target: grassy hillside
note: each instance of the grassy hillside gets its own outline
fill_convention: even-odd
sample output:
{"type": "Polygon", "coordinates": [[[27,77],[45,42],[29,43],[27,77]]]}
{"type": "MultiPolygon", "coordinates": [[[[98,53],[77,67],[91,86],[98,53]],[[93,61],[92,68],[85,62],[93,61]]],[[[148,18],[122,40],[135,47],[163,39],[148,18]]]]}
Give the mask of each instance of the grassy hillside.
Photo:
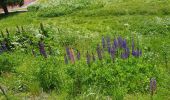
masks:
{"type": "MultiPolygon", "coordinates": [[[[156,78],[157,84],[156,92],[153,96],[153,100],[168,100],[170,93],[169,79],[170,71],[169,64],[170,56],[170,0],[89,0],[40,0],[36,3],[28,8],[29,12],[19,13],[21,12],[12,13],[8,16],[0,15],[0,29],[1,33],[0,40],[1,45],[0,50],[0,84],[6,92],[9,99],[14,99],[19,100],[24,98],[29,99],[46,99],[53,100],[57,99],[62,100],[68,99],[87,100],[103,100],[111,98],[114,100],[119,100],[123,99],[128,100],[133,100],[137,99],[142,100],[151,100],[150,89],[150,78],[156,78]],[[121,58],[124,51],[124,47],[117,47],[114,55],[114,59],[112,59],[112,53],[108,53],[109,39],[112,46],[114,39],[120,39],[119,37],[126,40],[127,48],[131,49],[128,58],[121,58]],[[134,40],[136,50],[142,50],[142,55],[136,57],[132,53],[133,38],[134,40]],[[74,54],[74,60],[70,59],[67,65],[66,58],[67,53],[65,48],[70,48],[70,52],[74,54]],[[79,61],[77,57],[79,51],[82,57],[79,61]],[[37,44],[43,43],[45,50],[45,55],[42,49],[44,47],[37,44]],[[104,37],[106,47],[102,48],[103,43],[102,42],[104,37]],[[99,57],[99,51],[102,55],[102,61],[99,57]],[[7,48],[4,50],[4,41],[7,48]],[[99,44],[102,50],[97,49],[99,44]],[[92,59],[95,57],[96,60],[92,59]]],[[[0,91],[0,99],[5,99],[5,97],[0,91]]]]}

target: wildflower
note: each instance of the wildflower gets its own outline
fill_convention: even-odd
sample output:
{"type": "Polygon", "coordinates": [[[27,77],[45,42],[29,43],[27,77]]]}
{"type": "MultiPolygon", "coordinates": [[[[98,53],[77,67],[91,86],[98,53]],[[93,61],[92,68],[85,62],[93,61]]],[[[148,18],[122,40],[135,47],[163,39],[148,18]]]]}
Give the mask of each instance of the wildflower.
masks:
{"type": "Polygon", "coordinates": [[[91,57],[89,53],[88,52],[87,50],[86,58],[87,64],[90,65],[91,57]]]}
{"type": "Polygon", "coordinates": [[[44,43],[41,41],[40,40],[38,44],[39,46],[40,54],[44,56],[46,59],[47,57],[47,55],[45,49],[44,43]]]}
{"type": "Polygon", "coordinates": [[[117,48],[118,48],[118,43],[116,39],[114,39],[114,47],[117,48]]]}
{"type": "Polygon", "coordinates": [[[127,44],[125,38],[122,42],[122,48],[126,48],[127,46],[127,44]]]}
{"type": "Polygon", "coordinates": [[[153,95],[156,91],[157,83],[155,78],[151,78],[150,83],[150,87],[151,95],[153,95]]]}
{"type": "Polygon", "coordinates": [[[123,39],[120,37],[118,37],[118,41],[119,47],[123,47],[122,46],[123,39]]]}
{"type": "Polygon", "coordinates": [[[141,51],[138,47],[135,51],[135,44],[133,39],[132,42],[132,55],[136,57],[138,57],[142,55],[142,49],[141,51]]]}
{"type": "Polygon", "coordinates": [[[98,55],[99,60],[102,60],[102,52],[100,48],[100,47],[99,43],[96,50],[98,55]]]}
{"type": "Polygon", "coordinates": [[[123,53],[121,53],[121,58],[124,59],[128,58],[130,54],[130,51],[128,47],[126,48],[125,48],[123,53]]]}
{"type": "Polygon", "coordinates": [[[138,47],[137,50],[132,50],[132,55],[136,57],[138,57],[142,55],[142,50],[138,50],[140,49],[138,47]]]}
{"type": "Polygon", "coordinates": [[[74,52],[72,48],[69,49],[70,54],[69,52],[70,56],[71,59],[70,59],[72,63],[75,63],[74,52]]]}
{"type": "Polygon", "coordinates": [[[105,40],[103,36],[102,38],[102,42],[103,50],[105,47],[105,40]]]}
{"type": "Polygon", "coordinates": [[[116,48],[112,47],[110,53],[112,59],[114,59],[115,55],[115,49],[116,48]]]}
{"type": "Polygon", "coordinates": [[[7,48],[7,44],[6,41],[2,41],[1,44],[2,50],[4,51],[8,50],[7,48]]]}
{"type": "Polygon", "coordinates": [[[66,47],[66,53],[69,59],[70,60],[71,60],[70,51],[68,47],[66,47]]]}

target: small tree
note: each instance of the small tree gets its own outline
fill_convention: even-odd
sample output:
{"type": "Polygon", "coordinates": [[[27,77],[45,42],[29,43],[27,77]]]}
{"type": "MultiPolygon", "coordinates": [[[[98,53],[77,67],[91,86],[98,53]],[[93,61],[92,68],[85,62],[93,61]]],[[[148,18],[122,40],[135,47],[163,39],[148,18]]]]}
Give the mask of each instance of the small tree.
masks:
{"type": "Polygon", "coordinates": [[[3,9],[5,14],[8,15],[9,14],[7,6],[16,6],[17,5],[22,6],[24,4],[24,0],[0,0],[0,8],[2,8],[3,9]]]}

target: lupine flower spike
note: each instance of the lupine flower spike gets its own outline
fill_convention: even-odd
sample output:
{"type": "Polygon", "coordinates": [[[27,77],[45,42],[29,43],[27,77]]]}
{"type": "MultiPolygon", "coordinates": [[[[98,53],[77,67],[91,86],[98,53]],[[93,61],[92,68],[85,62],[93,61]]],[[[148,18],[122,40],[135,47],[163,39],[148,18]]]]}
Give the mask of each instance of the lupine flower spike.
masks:
{"type": "Polygon", "coordinates": [[[3,51],[7,51],[8,50],[6,41],[2,41],[1,44],[2,49],[3,51]]]}
{"type": "Polygon", "coordinates": [[[70,51],[68,47],[66,47],[66,53],[69,59],[70,60],[71,60],[70,51]]]}
{"type": "Polygon", "coordinates": [[[74,65],[75,61],[74,50],[71,48],[69,50],[70,54],[69,52],[70,55],[71,61],[74,65]]]}
{"type": "Polygon", "coordinates": [[[105,47],[105,40],[103,36],[102,38],[102,44],[103,50],[105,47]]]}
{"type": "Polygon", "coordinates": [[[113,59],[114,61],[116,50],[115,52],[115,47],[112,47],[110,53],[112,61],[113,59]]]}
{"type": "Polygon", "coordinates": [[[122,45],[123,39],[120,37],[118,37],[118,41],[119,47],[123,48],[122,47],[122,45]]]}
{"type": "Polygon", "coordinates": [[[127,48],[127,44],[125,38],[122,42],[122,48],[126,49],[127,48]]]}
{"type": "Polygon", "coordinates": [[[151,96],[153,96],[156,91],[157,85],[156,79],[155,78],[151,78],[150,82],[150,86],[151,96]]]}
{"type": "Polygon", "coordinates": [[[44,56],[46,59],[47,57],[47,55],[45,49],[44,43],[41,41],[40,40],[38,44],[39,46],[40,54],[44,56]]]}
{"type": "Polygon", "coordinates": [[[128,58],[130,54],[130,51],[128,47],[126,48],[125,48],[123,53],[121,53],[121,58],[124,59],[128,58]]]}
{"type": "Polygon", "coordinates": [[[114,45],[115,49],[118,48],[118,43],[116,39],[114,39],[114,45]]]}
{"type": "Polygon", "coordinates": [[[111,47],[110,38],[108,36],[107,41],[107,43],[108,53],[110,53],[111,47]]]}
{"type": "Polygon", "coordinates": [[[96,49],[99,60],[102,60],[102,52],[99,44],[98,43],[97,49],[96,49]]]}
{"type": "Polygon", "coordinates": [[[142,55],[142,50],[141,50],[137,47],[136,51],[135,48],[135,44],[133,39],[132,41],[132,54],[134,57],[138,57],[142,55]]]}

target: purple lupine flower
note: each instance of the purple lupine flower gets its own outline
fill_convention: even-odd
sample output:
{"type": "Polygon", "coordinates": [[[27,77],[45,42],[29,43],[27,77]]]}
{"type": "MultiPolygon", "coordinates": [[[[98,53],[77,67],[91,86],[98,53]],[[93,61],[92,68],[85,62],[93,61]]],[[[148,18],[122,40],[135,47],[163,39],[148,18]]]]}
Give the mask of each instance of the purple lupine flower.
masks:
{"type": "Polygon", "coordinates": [[[80,60],[80,51],[77,50],[77,59],[80,60]]]}
{"type": "Polygon", "coordinates": [[[125,48],[123,53],[121,53],[121,58],[124,59],[128,58],[130,54],[130,51],[128,47],[126,48],[125,48]]]}
{"type": "Polygon", "coordinates": [[[7,51],[7,45],[6,41],[2,41],[1,44],[1,46],[3,51],[7,51]]]}
{"type": "Polygon", "coordinates": [[[136,56],[136,51],[134,50],[132,50],[132,55],[135,56],[136,56]]]}
{"type": "Polygon", "coordinates": [[[127,46],[126,40],[125,38],[122,42],[122,48],[126,48],[127,46]]]}
{"type": "Polygon", "coordinates": [[[132,39],[132,54],[134,57],[138,57],[142,55],[142,50],[138,50],[140,49],[138,47],[135,51],[135,46],[134,39],[132,39]]]}
{"type": "Polygon", "coordinates": [[[151,78],[150,83],[150,87],[151,95],[152,95],[156,92],[157,84],[156,79],[155,78],[151,78]]]}
{"type": "Polygon", "coordinates": [[[102,52],[99,44],[98,43],[97,49],[96,49],[99,60],[102,60],[102,52]]]}
{"type": "Polygon", "coordinates": [[[46,59],[47,57],[47,55],[45,49],[44,43],[41,41],[40,40],[38,44],[39,46],[39,50],[41,55],[43,55],[46,59]]]}
{"type": "Polygon", "coordinates": [[[116,51],[115,52],[115,48],[114,45],[111,49],[110,54],[112,59],[114,60],[116,51]]]}
{"type": "Polygon", "coordinates": [[[138,47],[136,51],[136,55],[137,57],[141,56],[142,52],[142,49],[141,51],[138,47]]]}
{"type": "Polygon", "coordinates": [[[117,48],[118,48],[118,43],[116,39],[114,39],[114,47],[117,48]]]}
{"type": "Polygon", "coordinates": [[[66,47],[66,53],[69,59],[70,60],[71,60],[70,51],[68,47],[66,47]]]}
{"type": "Polygon", "coordinates": [[[87,64],[90,65],[91,57],[89,53],[88,52],[87,50],[86,58],[87,64]]]}
{"type": "Polygon", "coordinates": [[[128,55],[125,53],[121,53],[121,58],[124,59],[128,58],[128,55]]]}
{"type": "Polygon", "coordinates": [[[75,59],[74,52],[72,48],[70,48],[69,50],[70,54],[69,52],[70,55],[71,61],[74,65],[75,62],[75,59]]]}
{"type": "Polygon", "coordinates": [[[110,53],[111,48],[111,44],[110,39],[111,38],[107,37],[107,43],[108,53],[110,53]]]}
{"type": "Polygon", "coordinates": [[[104,37],[102,37],[102,44],[103,50],[105,47],[106,46],[104,37]]]}
{"type": "Polygon", "coordinates": [[[142,51],[141,49],[140,51],[138,47],[137,50],[132,50],[132,54],[134,57],[138,57],[142,55],[142,51]]]}
{"type": "Polygon", "coordinates": [[[118,41],[119,47],[123,47],[122,46],[123,39],[120,37],[118,37],[118,41]]]}
{"type": "Polygon", "coordinates": [[[68,64],[68,59],[66,54],[65,53],[64,58],[65,64],[68,64]]]}
{"type": "Polygon", "coordinates": [[[94,53],[92,53],[92,58],[94,62],[96,59],[94,53]]]}

